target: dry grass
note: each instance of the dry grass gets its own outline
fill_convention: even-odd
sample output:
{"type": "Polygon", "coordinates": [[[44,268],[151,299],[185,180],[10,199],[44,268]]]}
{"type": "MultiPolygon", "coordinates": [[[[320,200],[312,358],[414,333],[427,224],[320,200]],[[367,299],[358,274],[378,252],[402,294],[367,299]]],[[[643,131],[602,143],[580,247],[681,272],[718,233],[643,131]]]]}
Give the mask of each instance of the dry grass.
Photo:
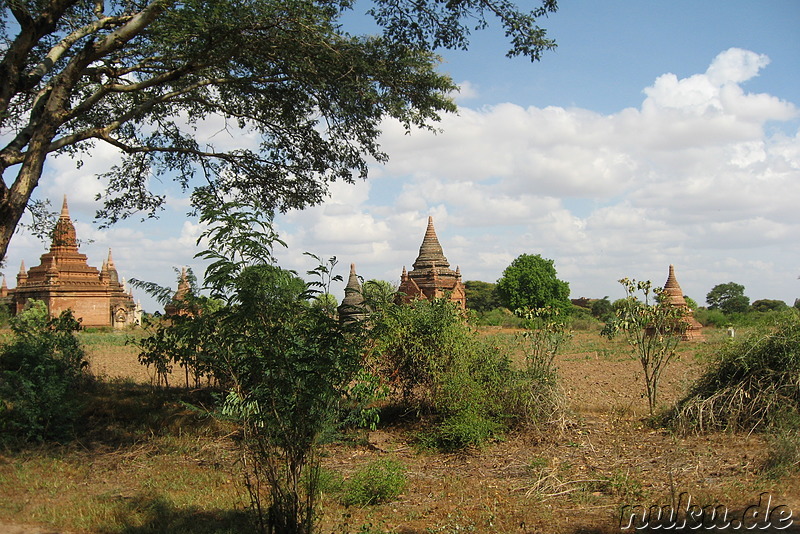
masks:
{"type": "MultiPolygon", "coordinates": [[[[761,471],[767,456],[767,443],[757,435],[722,433],[682,437],[644,424],[647,406],[637,361],[627,358],[627,347],[606,341],[593,332],[580,332],[557,362],[569,406],[569,419],[562,429],[513,434],[486,447],[455,454],[440,454],[416,447],[417,423],[400,420],[388,421],[376,434],[355,434],[324,447],[323,466],[348,480],[359,467],[389,455],[407,467],[408,487],[393,503],[345,508],[333,493],[323,497],[323,534],[352,532],[443,533],[459,532],[498,533],[542,532],[567,534],[617,532],[619,508],[626,504],[668,504],[683,491],[701,503],[722,503],[734,511],[755,502],[762,491],[772,492],[773,500],[800,512],[800,479],[769,480],[761,471]]],[[[150,376],[139,368],[134,347],[124,345],[114,336],[88,344],[92,368],[106,377],[126,377],[127,381],[105,381],[91,394],[94,401],[83,417],[86,423],[74,443],[0,454],[0,522],[48,525],[65,532],[111,532],[116,533],[241,532],[247,528],[246,497],[241,487],[234,430],[187,407],[187,403],[198,405],[208,401],[202,392],[178,390],[163,393],[148,387],[150,376]]],[[[683,395],[718,340],[711,336],[706,344],[684,345],[682,354],[662,380],[662,401],[668,406],[683,395]]]]}

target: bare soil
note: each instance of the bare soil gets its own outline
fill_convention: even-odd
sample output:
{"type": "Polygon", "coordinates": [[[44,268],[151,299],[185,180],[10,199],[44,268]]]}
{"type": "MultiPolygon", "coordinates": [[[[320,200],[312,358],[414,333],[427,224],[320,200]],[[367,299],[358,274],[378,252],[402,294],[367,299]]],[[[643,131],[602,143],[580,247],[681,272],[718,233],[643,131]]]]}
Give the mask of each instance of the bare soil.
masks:
{"type": "MultiPolygon", "coordinates": [[[[639,363],[628,356],[626,346],[602,340],[594,333],[581,333],[556,361],[568,404],[568,415],[557,425],[515,433],[482,448],[449,455],[418,447],[419,423],[397,420],[373,432],[325,447],[322,465],[348,479],[356,468],[374,459],[387,456],[400,460],[408,469],[409,486],[396,501],[383,505],[345,508],[330,496],[323,497],[323,533],[443,533],[470,532],[578,534],[620,532],[620,509],[626,505],[669,505],[686,493],[699,505],[722,504],[736,519],[765,492],[771,496],[772,506],[787,505],[800,518],[800,479],[794,475],[775,480],[764,477],[762,468],[769,448],[762,435],[720,434],[681,436],[646,425],[647,406],[639,363]]],[[[685,394],[714,344],[684,344],[680,357],[669,366],[662,381],[660,402],[669,406],[685,394]]],[[[91,352],[91,369],[99,375],[149,383],[153,376],[138,363],[133,347],[99,348],[91,352]]],[[[197,455],[210,454],[217,459],[198,459],[198,466],[212,461],[234,470],[230,449],[219,455],[209,446],[197,455]]],[[[104,491],[112,493],[125,483],[106,474],[103,481],[85,481],[90,492],[93,484],[103,484],[104,491]]],[[[0,524],[0,534],[44,534],[54,530],[27,530],[13,524],[0,524]]],[[[800,532],[800,520],[781,532],[800,532]]],[[[0,521],[15,519],[31,523],[18,515],[11,518],[0,516],[0,521]]],[[[104,463],[99,450],[94,461],[104,463]]],[[[183,377],[175,377],[174,383],[180,384],[183,377]]],[[[779,530],[757,529],[760,533],[779,530]]]]}

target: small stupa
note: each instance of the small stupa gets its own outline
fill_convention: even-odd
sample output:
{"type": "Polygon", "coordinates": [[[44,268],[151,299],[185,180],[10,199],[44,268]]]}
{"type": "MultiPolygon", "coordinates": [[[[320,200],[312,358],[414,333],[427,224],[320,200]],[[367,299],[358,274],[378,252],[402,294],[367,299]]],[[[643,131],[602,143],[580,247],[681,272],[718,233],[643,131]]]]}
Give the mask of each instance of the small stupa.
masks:
{"type": "Polygon", "coordinates": [[[342,323],[349,323],[362,320],[366,317],[368,311],[366,307],[361,284],[357,274],[355,264],[351,262],[349,276],[347,284],[345,288],[345,295],[338,309],[339,318],[342,323]]]}
{"type": "Polygon", "coordinates": [[[183,266],[178,284],[177,289],[170,302],[164,306],[166,315],[193,316],[195,311],[187,301],[187,297],[191,292],[191,287],[188,278],[186,267],[183,266]]]}
{"type": "Polygon", "coordinates": [[[672,306],[683,310],[682,322],[683,320],[685,327],[681,337],[685,341],[702,341],[705,339],[702,331],[703,327],[693,316],[693,312],[689,307],[684,297],[683,292],[675,276],[674,266],[670,264],[668,278],[664,286],[664,290],[669,303],[672,306]]]}
{"type": "Polygon", "coordinates": [[[464,286],[461,280],[460,268],[452,270],[439,241],[434,228],[433,218],[429,216],[427,228],[417,258],[413,264],[413,269],[409,273],[404,266],[398,291],[399,299],[405,303],[409,303],[417,299],[447,298],[457,303],[463,310],[466,306],[466,295],[464,286]]]}

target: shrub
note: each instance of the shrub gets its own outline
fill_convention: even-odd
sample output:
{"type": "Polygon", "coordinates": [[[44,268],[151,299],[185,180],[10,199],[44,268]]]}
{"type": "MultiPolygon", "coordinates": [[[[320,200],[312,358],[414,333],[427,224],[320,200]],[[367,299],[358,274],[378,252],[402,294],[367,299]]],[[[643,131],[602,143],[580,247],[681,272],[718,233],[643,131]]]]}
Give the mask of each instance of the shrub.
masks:
{"type": "Polygon", "coordinates": [[[87,365],[84,352],[74,334],[80,325],[70,311],[63,312],[59,318],[50,319],[44,302],[33,301],[33,305],[11,321],[14,338],[0,350],[0,440],[20,439],[24,441],[38,441],[66,438],[80,410],[80,404],[76,395],[87,365]]]}
{"type": "Polygon", "coordinates": [[[479,326],[496,326],[508,328],[521,328],[523,321],[506,308],[499,307],[485,312],[477,312],[475,316],[475,324],[479,326]]]}
{"type": "MultiPolygon", "coordinates": [[[[479,446],[494,437],[499,437],[505,429],[545,412],[538,409],[542,388],[549,388],[549,379],[554,380],[554,374],[546,380],[540,380],[531,369],[531,362],[525,370],[515,370],[505,351],[492,338],[481,338],[470,327],[453,303],[439,299],[388,308],[376,322],[372,332],[376,337],[376,352],[385,378],[391,382],[404,401],[419,412],[425,411],[433,415],[436,425],[425,432],[424,443],[450,450],[470,446],[479,446]]],[[[548,366],[553,360],[548,352],[548,366]]]]}
{"type": "Polygon", "coordinates": [[[378,504],[392,501],[403,492],[407,484],[406,469],[400,462],[392,459],[385,458],[372,461],[357,471],[349,482],[343,500],[345,505],[353,505],[362,506],[378,504]]]}
{"type": "Polygon", "coordinates": [[[713,310],[702,308],[695,313],[695,318],[704,326],[711,326],[719,328],[723,328],[731,323],[730,319],[720,310],[713,310]]]}
{"type": "Polygon", "coordinates": [[[680,402],[672,416],[673,421],[681,430],[707,431],[724,429],[753,431],[766,429],[782,421],[797,420],[800,415],[800,313],[791,310],[782,314],[772,324],[755,327],[750,334],[729,343],[722,351],[718,359],[697,381],[687,397],[680,402]]]}

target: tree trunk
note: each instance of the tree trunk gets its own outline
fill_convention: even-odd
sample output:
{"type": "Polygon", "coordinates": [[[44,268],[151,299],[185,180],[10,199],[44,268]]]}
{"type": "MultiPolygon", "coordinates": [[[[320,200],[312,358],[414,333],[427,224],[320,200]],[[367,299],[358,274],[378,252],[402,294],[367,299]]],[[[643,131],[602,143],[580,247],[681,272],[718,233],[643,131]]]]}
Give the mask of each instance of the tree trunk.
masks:
{"type": "Polygon", "coordinates": [[[37,185],[42,173],[49,142],[56,128],[44,128],[32,138],[27,151],[27,155],[12,186],[8,188],[4,184],[0,185],[0,263],[4,261],[10,241],[25,210],[32,194],[37,185]]]}

